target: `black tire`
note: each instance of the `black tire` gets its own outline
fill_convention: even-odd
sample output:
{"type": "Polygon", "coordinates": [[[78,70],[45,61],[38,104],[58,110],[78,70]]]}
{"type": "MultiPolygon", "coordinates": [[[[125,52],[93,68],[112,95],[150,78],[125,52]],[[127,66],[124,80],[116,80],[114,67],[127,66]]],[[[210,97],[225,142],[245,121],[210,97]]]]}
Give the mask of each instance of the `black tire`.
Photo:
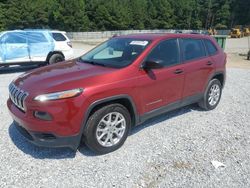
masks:
{"type": "Polygon", "coordinates": [[[209,83],[205,91],[203,99],[197,104],[203,109],[209,111],[207,110],[212,110],[216,108],[220,101],[221,96],[222,92],[222,86],[221,82],[217,79],[212,79],[209,83]],[[211,91],[211,88],[216,85],[218,86],[220,91],[218,100],[217,101],[214,105],[211,105],[209,102],[209,95],[211,91]]]}
{"type": "Polygon", "coordinates": [[[48,62],[49,64],[53,64],[64,61],[65,60],[62,54],[61,54],[55,53],[57,54],[54,54],[50,57],[48,62]]]}
{"type": "MultiPolygon", "coordinates": [[[[85,131],[84,132],[84,141],[87,146],[96,153],[99,154],[105,154],[116,150],[121,147],[124,143],[129,133],[131,126],[131,117],[127,109],[123,105],[114,103],[116,104],[111,104],[103,107],[94,112],[89,118],[87,122],[85,131]],[[120,113],[125,119],[125,124],[126,124],[124,132],[122,137],[120,138],[119,142],[112,146],[106,147],[102,145],[98,142],[96,134],[97,128],[97,127],[102,119],[110,113],[116,113],[116,112],[120,113]]],[[[113,133],[112,136],[113,138],[113,133]]]]}

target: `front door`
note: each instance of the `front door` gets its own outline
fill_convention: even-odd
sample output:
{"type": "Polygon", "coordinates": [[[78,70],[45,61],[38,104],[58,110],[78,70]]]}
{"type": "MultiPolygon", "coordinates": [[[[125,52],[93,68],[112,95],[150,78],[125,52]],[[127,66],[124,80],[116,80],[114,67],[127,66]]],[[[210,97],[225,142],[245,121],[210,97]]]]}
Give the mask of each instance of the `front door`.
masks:
{"type": "Polygon", "coordinates": [[[139,91],[141,98],[141,102],[144,107],[144,113],[146,113],[167,105],[175,103],[179,103],[181,101],[184,79],[184,74],[182,69],[183,65],[180,62],[179,50],[178,45],[178,39],[171,39],[160,42],[156,47],[155,46],[148,56],[145,61],[156,61],[161,62],[165,67],[158,69],[145,70],[141,69],[141,75],[138,81],[139,87],[139,91]]]}
{"type": "Polygon", "coordinates": [[[28,62],[30,61],[29,56],[27,41],[26,34],[25,32],[9,32],[11,33],[6,33],[2,38],[2,44],[1,42],[2,48],[2,52],[3,50],[2,57],[2,62],[5,63],[11,63],[28,62]]]}

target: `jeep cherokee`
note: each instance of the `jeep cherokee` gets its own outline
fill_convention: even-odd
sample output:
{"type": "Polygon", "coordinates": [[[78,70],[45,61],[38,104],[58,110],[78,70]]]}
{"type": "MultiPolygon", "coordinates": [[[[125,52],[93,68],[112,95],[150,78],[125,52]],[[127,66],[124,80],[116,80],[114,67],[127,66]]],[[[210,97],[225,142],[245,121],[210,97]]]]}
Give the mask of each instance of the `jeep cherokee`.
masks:
{"type": "Polygon", "coordinates": [[[132,126],[138,125],[148,119],[158,115],[190,104],[197,103],[205,110],[212,110],[219,104],[225,80],[225,73],[226,55],[218,45],[214,39],[209,36],[197,34],[137,34],[115,37],[103,43],[79,58],[61,63],[39,68],[24,74],[15,79],[9,86],[10,96],[7,103],[10,112],[17,128],[28,140],[39,146],[54,147],[69,147],[75,150],[83,140],[86,145],[97,153],[104,154],[118,149],[125,141],[132,126]]]}

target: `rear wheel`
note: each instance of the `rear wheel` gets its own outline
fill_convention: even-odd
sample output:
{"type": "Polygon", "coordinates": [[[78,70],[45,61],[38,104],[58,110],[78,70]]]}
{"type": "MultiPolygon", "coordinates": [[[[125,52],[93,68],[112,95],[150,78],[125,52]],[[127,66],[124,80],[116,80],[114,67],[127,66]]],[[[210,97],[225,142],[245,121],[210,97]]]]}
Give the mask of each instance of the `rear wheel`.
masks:
{"type": "Polygon", "coordinates": [[[90,149],[99,154],[103,154],[111,152],[117,149],[122,146],[126,139],[128,135],[129,131],[131,127],[131,118],[129,113],[127,109],[123,106],[119,104],[111,104],[101,108],[92,114],[89,118],[86,125],[86,130],[84,134],[84,140],[86,144],[90,149]]]}
{"type": "Polygon", "coordinates": [[[62,54],[60,54],[56,53],[58,54],[53,54],[49,59],[48,63],[51,64],[53,64],[64,61],[65,60],[62,54]]]}
{"type": "Polygon", "coordinates": [[[214,79],[210,81],[204,94],[204,96],[202,100],[198,103],[200,107],[206,110],[211,110],[216,108],[220,101],[221,96],[222,92],[222,87],[221,83],[218,79],[214,79]]]}

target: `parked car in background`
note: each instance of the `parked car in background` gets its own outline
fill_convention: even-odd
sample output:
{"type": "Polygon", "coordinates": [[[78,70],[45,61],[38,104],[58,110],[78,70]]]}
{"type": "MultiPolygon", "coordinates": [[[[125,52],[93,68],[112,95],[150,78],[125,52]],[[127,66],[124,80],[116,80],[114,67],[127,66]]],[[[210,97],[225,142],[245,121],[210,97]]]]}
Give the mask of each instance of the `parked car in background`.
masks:
{"type": "Polygon", "coordinates": [[[24,65],[28,65],[33,63],[38,64],[44,64],[42,65],[52,64],[66,60],[67,60],[73,57],[73,52],[72,45],[69,39],[66,35],[66,32],[61,31],[39,30],[15,30],[13,31],[8,31],[0,33],[0,65],[17,65],[15,64],[24,65]]]}
{"type": "Polygon", "coordinates": [[[105,42],[79,58],[65,62],[40,68],[24,74],[15,79],[9,86],[9,97],[7,105],[17,128],[28,140],[40,146],[55,147],[69,147],[76,150],[82,140],[88,147],[98,153],[107,153],[118,149],[125,141],[129,133],[130,128],[158,115],[197,102],[204,110],[213,110],[219,103],[225,81],[226,68],[226,55],[213,38],[207,35],[195,34],[138,34],[115,37],[105,42]]]}

